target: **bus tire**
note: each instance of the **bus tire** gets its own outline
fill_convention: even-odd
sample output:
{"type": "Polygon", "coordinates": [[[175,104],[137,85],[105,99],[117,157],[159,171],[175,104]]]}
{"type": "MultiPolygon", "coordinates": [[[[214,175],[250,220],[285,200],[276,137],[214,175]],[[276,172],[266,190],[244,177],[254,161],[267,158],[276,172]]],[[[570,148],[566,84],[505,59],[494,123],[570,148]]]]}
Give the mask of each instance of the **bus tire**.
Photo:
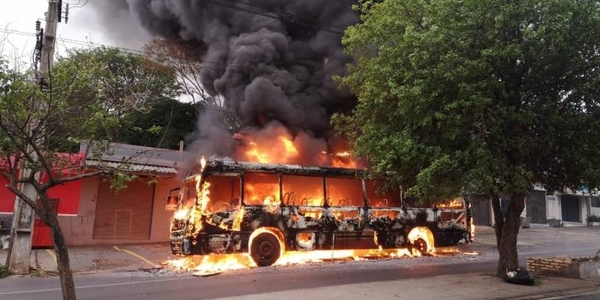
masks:
{"type": "Polygon", "coordinates": [[[279,259],[281,250],[279,241],[277,237],[273,234],[269,232],[262,232],[253,238],[250,250],[249,248],[250,255],[255,263],[260,267],[265,266],[269,266],[275,263],[279,259]]]}
{"type": "Polygon", "coordinates": [[[423,239],[421,238],[416,239],[413,244],[413,248],[420,252],[422,256],[423,255],[429,255],[428,250],[427,242],[423,239]]]}

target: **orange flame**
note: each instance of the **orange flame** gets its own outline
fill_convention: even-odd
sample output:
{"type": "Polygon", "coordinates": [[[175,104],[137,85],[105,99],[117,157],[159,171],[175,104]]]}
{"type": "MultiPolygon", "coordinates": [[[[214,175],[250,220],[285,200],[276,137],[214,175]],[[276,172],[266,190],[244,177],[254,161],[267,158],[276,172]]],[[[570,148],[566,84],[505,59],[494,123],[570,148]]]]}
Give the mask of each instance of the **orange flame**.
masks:
{"type": "Polygon", "coordinates": [[[464,203],[461,198],[456,198],[449,201],[450,202],[445,202],[437,204],[437,207],[441,209],[461,209],[464,207],[464,203]]]}
{"type": "Polygon", "coordinates": [[[244,160],[263,163],[291,163],[295,162],[299,155],[299,152],[290,136],[281,135],[274,141],[260,145],[254,141],[247,143],[245,152],[241,155],[244,160]]]}
{"type": "MultiPolygon", "coordinates": [[[[427,227],[417,226],[410,231],[408,235],[408,241],[412,244],[417,244],[422,241],[425,242],[424,249],[423,249],[425,253],[430,255],[435,253],[434,242],[434,238],[433,234],[427,227]]],[[[417,255],[419,254],[413,253],[417,255]]]]}
{"type": "MultiPolygon", "coordinates": [[[[359,261],[370,259],[390,259],[413,258],[421,256],[419,253],[405,248],[398,248],[394,249],[367,249],[333,250],[297,251],[288,251],[283,254],[275,264],[275,266],[285,266],[300,265],[330,261],[342,261],[346,260],[359,261]]],[[[203,276],[207,276],[216,274],[227,271],[253,268],[257,267],[248,254],[244,253],[242,254],[214,254],[202,256],[195,256],[176,259],[164,262],[167,266],[177,271],[190,272],[194,275],[203,276]]],[[[473,256],[480,254],[476,252],[463,252],[453,247],[447,247],[435,252],[433,255],[464,255],[473,256]]]]}
{"type": "Polygon", "coordinates": [[[358,163],[354,160],[349,152],[345,151],[346,152],[334,153],[333,158],[331,163],[333,167],[342,168],[359,168],[358,163]]]}
{"type": "MultiPolygon", "coordinates": [[[[234,139],[241,141],[235,154],[235,159],[245,161],[265,163],[298,164],[316,166],[325,166],[345,168],[357,168],[358,164],[352,157],[351,153],[347,151],[339,151],[339,153],[325,151],[328,147],[326,140],[316,138],[304,133],[292,134],[283,125],[273,123],[259,130],[252,130],[250,129],[245,132],[235,134],[234,139]]],[[[340,144],[339,147],[345,147],[340,144]]]]}

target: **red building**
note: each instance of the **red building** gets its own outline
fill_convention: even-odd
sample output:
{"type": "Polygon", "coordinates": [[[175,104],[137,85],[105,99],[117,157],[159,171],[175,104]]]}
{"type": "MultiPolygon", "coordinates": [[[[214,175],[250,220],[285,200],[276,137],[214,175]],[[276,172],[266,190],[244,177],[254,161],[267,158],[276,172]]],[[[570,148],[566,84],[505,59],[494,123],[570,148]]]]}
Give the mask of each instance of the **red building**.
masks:
{"type": "MultiPolygon", "coordinates": [[[[182,151],[117,144],[113,144],[114,154],[105,156],[103,160],[118,166],[122,171],[135,174],[136,178],[118,193],[111,189],[109,180],[99,176],[91,177],[57,186],[49,190],[49,195],[54,203],[62,230],[68,245],[114,244],[169,241],[169,221],[173,212],[166,209],[166,197],[171,189],[179,185],[176,167],[183,159],[182,151]],[[125,165],[121,165],[123,158],[136,157],[125,165]]],[[[15,195],[6,188],[8,182],[0,176],[0,219],[11,219],[14,209],[15,195]]],[[[50,233],[49,228],[38,219],[34,225],[33,243],[35,247],[51,247],[50,233]]],[[[86,168],[93,169],[98,164],[93,159],[82,162],[86,168]]],[[[11,226],[5,222],[5,227],[11,226]]]]}

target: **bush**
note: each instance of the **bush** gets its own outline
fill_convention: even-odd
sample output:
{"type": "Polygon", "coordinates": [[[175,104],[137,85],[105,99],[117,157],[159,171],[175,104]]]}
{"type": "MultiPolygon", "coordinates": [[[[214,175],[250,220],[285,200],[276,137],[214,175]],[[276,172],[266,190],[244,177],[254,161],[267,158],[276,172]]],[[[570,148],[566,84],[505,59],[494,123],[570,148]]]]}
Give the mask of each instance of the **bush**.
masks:
{"type": "Polygon", "coordinates": [[[0,266],[0,278],[8,277],[10,274],[11,276],[11,274],[7,266],[0,266]]]}
{"type": "Polygon", "coordinates": [[[594,214],[590,214],[589,216],[588,214],[587,221],[589,223],[596,222],[600,222],[600,216],[594,214]]]}

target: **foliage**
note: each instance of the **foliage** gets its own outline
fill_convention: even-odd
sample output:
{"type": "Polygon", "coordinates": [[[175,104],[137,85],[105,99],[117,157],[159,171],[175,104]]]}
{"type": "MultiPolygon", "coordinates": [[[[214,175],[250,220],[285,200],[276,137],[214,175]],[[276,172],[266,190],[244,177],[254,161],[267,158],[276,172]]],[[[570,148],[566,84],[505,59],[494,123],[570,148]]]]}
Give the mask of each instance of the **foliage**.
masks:
{"type": "Polygon", "coordinates": [[[600,222],[600,216],[593,214],[589,214],[587,217],[587,222],[590,223],[596,222],[600,222]]]}
{"type": "Polygon", "coordinates": [[[159,103],[171,100],[178,96],[181,90],[173,69],[146,59],[140,55],[128,53],[112,48],[97,48],[92,50],[74,50],[66,57],[61,58],[52,70],[52,83],[49,96],[61,102],[50,122],[47,137],[51,147],[62,150],[73,149],[73,142],[83,139],[108,140],[114,140],[116,132],[129,124],[122,120],[132,114],[146,113],[151,103],[159,103]],[[59,132],[69,134],[69,139],[58,139],[54,136],[59,132]],[[79,127],[87,125],[82,132],[79,127]],[[81,117],[87,118],[84,122],[81,117]]]}
{"type": "Polygon", "coordinates": [[[198,104],[185,103],[175,100],[168,100],[152,101],[148,104],[149,108],[142,111],[135,111],[126,115],[121,120],[121,125],[115,138],[117,142],[143,146],[177,149],[179,146],[179,142],[185,140],[186,136],[194,130],[197,116],[199,111],[198,104]]]}
{"type": "Polygon", "coordinates": [[[11,274],[7,266],[1,265],[0,266],[0,278],[4,278],[10,276],[11,274]]]}
{"type": "Polygon", "coordinates": [[[159,38],[144,46],[144,51],[148,58],[157,63],[169,67],[176,73],[178,81],[182,85],[183,97],[189,99],[197,108],[210,110],[219,113],[221,119],[225,124],[226,127],[234,131],[240,131],[241,121],[233,112],[227,111],[224,107],[224,101],[219,95],[211,84],[207,84],[203,79],[202,75],[207,72],[211,72],[220,71],[221,66],[217,66],[213,63],[207,63],[202,59],[206,53],[207,45],[201,42],[193,40],[189,41],[184,41],[180,39],[163,39],[159,38]]]}
{"type": "Polygon", "coordinates": [[[74,280],[70,269],[68,252],[56,213],[53,208],[48,193],[52,187],[69,182],[95,176],[109,176],[115,189],[121,188],[135,176],[121,172],[121,167],[126,166],[133,157],[124,157],[117,165],[106,162],[103,158],[111,154],[111,142],[122,123],[122,119],[135,112],[144,111],[149,102],[172,99],[178,95],[179,86],[171,69],[139,56],[122,52],[116,49],[79,50],[60,60],[47,76],[41,87],[30,75],[9,68],[7,64],[0,62],[0,174],[8,183],[5,187],[26,204],[25,208],[30,207],[51,230],[64,299],[75,299],[74,280]],[[84,168],[88,159],[96,162],[93,168],[84,168]]]}
{"type": "Polygon", "coordinates": [[[358,62],[350,68],[350,74],[339,80],[359,96],[360,102],[352,116],[337,116],[337,126],[349,135],[357,152],[369,158],[376,173],[394,170],[398,181],[415,192],[427,195],[454,194],[465,188],[470,191],[525,192],[537,181],[552,189],[580,186],[582,179],[594,186],[600,178],[596,168],[600,146],[594,137],[598,134],[598,90],[600,55],[597,48],[599,16],[596,1],[546,1],[543,5],[536,1],[523,1],[521,5],[507,4],[503,1],[464,1],[459,4],[453,1],[436,1],[432,3],[416,0],[412,1],[387,1],[364,8],[362,23],[349,29],[343,43],[358,62]],[[578,22],[570,22],[576,15],[578,22]]]}
{"type": "Polygon", "coordinates": [[[355,58],[355,63],[349,66],[349,74],[337,79],[359,97],[359,102],[352,115],[337,115],[334,119],[337,128],[347,135],[354,150],[372,163],[371,172],[391,174],[394,184],[403,186],[409,193],[428,199],[437,199],[460,194],[479,194],[492,196],[495,212],[499,211],[498,194],[507,194],[512,198],[505,224],[511,228],[503,230],[503,216],[495,215],[500,252],[511,256],[511,263],[516,263],[516,240],[518,217],[523,208],[523,196],[535,182],[542,184],[550,191],[567,187],[575,190],[583,184],[592,187],[600,184],[600,124],[597,120],[600,115],[600,15],[598,1],[586,0],[511,1],[497,0],[431,1],[419,0],[389,1],[361,1],[357,8],[361,14],[362,22],[347,29],[343,41],[346,51],[355,58]]]}
{"type": "Polygon", "coordinates": [[[599,179],[597,168],[600,151],[598,115],[600,111],[598,100],[600,75],[599,31],[600,19],[597,1],[519,1],[519,5],[504,1],[412,1],[389,1],[361,6],[363,17],[361,23],[348,29],[343,41],[348,52],[356,57],[356,64],[350,67],[350,75],[340,78],[343,85],[351,89],[359,98],[359,104],[352,116],[336,116],[337,126],[350,137],[355,150],[373,163],[373,171],[381,173],[393,170],[398,182],[418,193],[433,196],[459,193],[463,188],[475,192],[526,192],[535,181],[551,189],[576,188],[583,183],[595,187],[599,179]]]}
{"type": "Polygon", "coordinates": [[[205,53],[206,45],[196,41],[184,41],[180,39],[156,39],[144,46],[144,52],[155,61],[160,64],[170,67],[175,71],[182,86],[185,95],[191,99],[193,103],[203,103],[211,106],[222,107],[222,101],[218,98],[209,96],[203,85],[201,73],[206,64],[200,59],[205,53]]]}

